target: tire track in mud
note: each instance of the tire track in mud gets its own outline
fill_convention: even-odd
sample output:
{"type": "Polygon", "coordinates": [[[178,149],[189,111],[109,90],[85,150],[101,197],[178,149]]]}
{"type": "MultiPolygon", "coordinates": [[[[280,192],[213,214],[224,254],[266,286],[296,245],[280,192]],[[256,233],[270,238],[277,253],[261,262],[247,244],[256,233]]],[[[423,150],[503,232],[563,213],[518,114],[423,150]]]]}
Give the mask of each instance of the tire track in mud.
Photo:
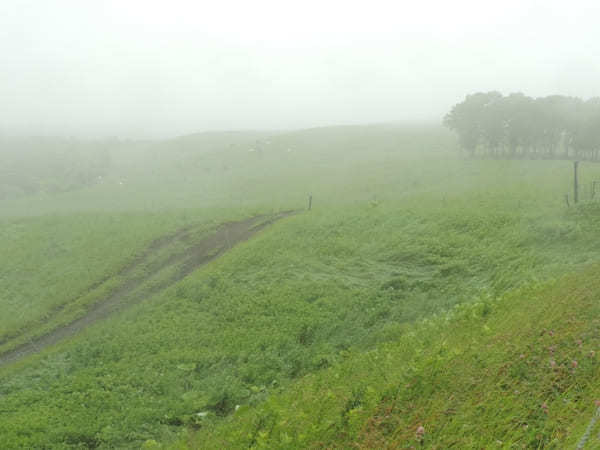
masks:
{"type": "MultiPolygon", "coordinates": [[[[241,221],[225,223],[219,226],[214,233],[195,243],[190,243],[182,251],[174,253],[159,263],[153,263],[148,271],[142,276],[127,280],[102,299],[90,306],[84,315],[69,323],[31,340],[11,350],[0,354],[0,368],[42,351],[47,348],[77,334],[86,328],[130,306],[136,304],[179,281],[200,267],[216,259],[238,243],[245,241],[260,231],[278,220],[297,213],[297,211],[286,211],[272,216],[260,215],[241,221]],[[151,280],[161,271],[170,267],[178,267],[177,271],[165,280],[160,280],[140,292],[134,292],[151,280]]],[[[127,275],[146,261],[153,254],[171,245],[181,242],[188,242],[191,228],[187,227],[173,234],[156,239],[137,257],[116,275],[127,275]]],[[[64,304],[53,312],[57,314],[69,306],[64,304]]],[[[107,278],[95,284],[93,288],[99,287],[107,278]]]]}
{"type": "MultiPolygon", "coordinates": [[[[3,336],[0,340],[0,346],[20,338],[25,335],[46,324],[58,316],[70,306],[78,300],[98,289],[113,278],[120,277],[124,278],[132,274],[135,269],[149,262],[148,260],[162,250],[179,241],[186,242],[191,238],[190,233],[194,231],[194,227],[190,225],[180,229],[173,233],[162,236],[152,241],[137,255],[114,274],[107,275],[93,283],[69,300],[51,309],[47,312],[42,320],[34,320],[24,325],[22,329],[10,334],[3,336]]],[[[115,288],[120,289],[124,287],[124,284],[115,288]]],[[[158,261],[153,264],[161,264],[163,261],[158,261]]],[[[152,274],[156,272],[150,267],[152,274]]],[[[0,355],[4,352],[0,351],[0,355]]]]}

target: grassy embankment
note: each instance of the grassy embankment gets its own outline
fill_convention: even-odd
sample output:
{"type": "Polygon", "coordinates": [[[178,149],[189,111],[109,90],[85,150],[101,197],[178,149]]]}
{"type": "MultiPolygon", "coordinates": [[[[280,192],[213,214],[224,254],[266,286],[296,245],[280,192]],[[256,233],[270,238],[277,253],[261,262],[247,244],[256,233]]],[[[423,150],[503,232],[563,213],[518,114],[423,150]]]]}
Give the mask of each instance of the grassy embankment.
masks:
{"type": "MultiPolygon", "coordinates": [[[[449,313],[437,315],[409,328],[401,337],[367,352],[353,351],[343,352],[343,361],[330,368],[309,375],[254,407],[242,406],[227,422],[206,420],[202,428],[173,447],[180,448],[422,448],[575,448],[600,404],[600,368],[598,352],[600,348],[600,297],[599,266],[595,265],[580,273],[525,289],[516,290],[497,300],[459,306],[449,313]]],[[[598,448],[600,425],[595,425],[585,448],[598,448]]]]}

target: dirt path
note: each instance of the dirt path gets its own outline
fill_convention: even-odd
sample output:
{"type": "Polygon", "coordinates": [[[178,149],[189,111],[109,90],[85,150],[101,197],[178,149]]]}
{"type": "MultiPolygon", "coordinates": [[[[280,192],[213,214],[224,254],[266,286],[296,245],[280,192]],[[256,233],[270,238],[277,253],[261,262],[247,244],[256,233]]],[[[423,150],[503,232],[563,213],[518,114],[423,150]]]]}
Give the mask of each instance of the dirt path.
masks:
{"type": "MultiPolygon", "coordinates": [[[[141,265],[147,262],[153,254],[169,246],[182,242],[186,243],[184,250],[172,253],[162,261],[152,261],[143,275],[126,280],[123,284],[115,288],[109,295],[97,302],[88,309],[85,315],[68,324],[47,333],[0,355],[0,368],[40,351],[80,332],[89,326],[149,297],[182,279],[203,265],[217,258],[238,243],[247,240],[260,231],[277,220],[292,215],[296,211],[288,211],[271,216],[259,216],[241,221],[222,224],[213,234],[195,243],[190,243],[190,228],[183,229],[174,234],[160,238],[151,243],[133,262],[122,269],[118,274],[125,276],[141,265]],[[144,289],[136,291],[151,280],[161,271],[170,267],[178,268],[169,278],[159,280],[144,289]]],[[[62,306],[54,311],[56,315],[68,306],[62,306]]],[[[91,288],[99,287],[100,283],[91,288]]]]}

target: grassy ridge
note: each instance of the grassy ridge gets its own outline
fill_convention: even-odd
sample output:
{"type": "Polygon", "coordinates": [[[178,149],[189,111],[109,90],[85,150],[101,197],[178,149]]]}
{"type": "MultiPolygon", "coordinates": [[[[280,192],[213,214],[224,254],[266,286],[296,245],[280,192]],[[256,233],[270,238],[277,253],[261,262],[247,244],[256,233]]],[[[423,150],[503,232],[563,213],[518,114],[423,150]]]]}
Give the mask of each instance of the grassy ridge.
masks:
{"type": "MultiPolygon", "coordinates": [[[[366,126],[362,127],[336,127],[271,134],[249,132],[239,133],[207,133],[159,143],[125,143],[110,148],[111,168],[102,181],[88,187],[55,195],[38,194],[22,199],[3,200],[0,217],[23,217],[48,213],[97,212],[162,212],[192,210],[203,213],[226,210],[234,214],[240,210],[251,213],[292,209],[305,205],[308,194],[312,192],[321,204],[332,204],[371,199],[376,195],[382,195],[392,176],[403,187],[410,187],[414,183],[432,183],[431,175],[439,176],[441,167],[436,162],[440,156],[447,157],[454,149],[454,140],[448,132],[438,127],[366,126]],[[417,161],[433,162],[431,170],[417,161]],[[363,171],[366,163],[370,170],[363,171]]],[[[441,177],[447,179],[450,174],[441,177]]]]}
{"type": "MultiPolygon", "coordinates": [[[[208,419],[200,430],[178,446],[202,448],[416,448],[423,445],[427,448],[574,448],[594,414],[600,394],[600,365],[597,353],[600,346],[600,295],[599,266],[595,266],[557,281],[516,291],[497,301],[463,305],[446,314],[435,316],[413,327],[398,340],[365,353],[344,352],[344,361],[329,369],[309,376],[254,408],[241,407],[227,423],[214,426],[208,419]]],[[[597,448],[599,425],[591,433],[590,448],[597,448]]]]}
{"type": "Polygon", "coordinates": [[[93,141],[87,142],[70,139],[44,138],[25,138],[19,139],[0,136],[0,155],[2,162],[0,169],[0,201],[11,198],[19,198],[35,193],[45,193],[50,194],[75,190],[95,184],[107,174],[111,166],[111,161],[109,148],[115,146],[115,142],[101,141],[93,141]]]}

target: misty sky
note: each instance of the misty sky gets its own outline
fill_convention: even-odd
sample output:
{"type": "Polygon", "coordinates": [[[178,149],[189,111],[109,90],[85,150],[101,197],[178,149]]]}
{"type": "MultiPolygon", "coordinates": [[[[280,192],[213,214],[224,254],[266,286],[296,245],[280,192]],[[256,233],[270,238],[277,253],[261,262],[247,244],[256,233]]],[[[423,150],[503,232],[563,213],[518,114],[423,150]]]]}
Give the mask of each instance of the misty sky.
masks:
{"type": "Polygon", "coordinates": [[[600,95],[600,6],[591,1],[362,1],[253,1],[51,0],[0,0],[0,132],[10,134],[30,133],[91,137],[165,137],[213,129],[292,128],[323,125],[437,119],[468,93],[481,90],[520,91],[532,96],[559,94],[587,97],[600,95]]]}

